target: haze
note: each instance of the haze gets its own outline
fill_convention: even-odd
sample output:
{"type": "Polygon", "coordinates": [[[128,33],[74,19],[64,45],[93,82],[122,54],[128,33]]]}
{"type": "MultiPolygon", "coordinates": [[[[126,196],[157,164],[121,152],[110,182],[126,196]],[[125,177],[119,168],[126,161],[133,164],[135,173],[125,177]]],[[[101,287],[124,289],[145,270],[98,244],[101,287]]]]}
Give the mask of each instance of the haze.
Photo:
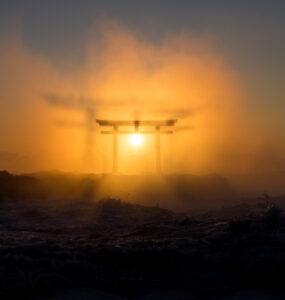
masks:
{"type": "MultiPolygon", "coordinates": [[[[59,1],[49,1],[41,5],[34,1],[0,1],[0,31],[0,168],[13,172],[21,173],[55,169],[73,172],[107,173],[111,171],[112,159],[112,139],[108,136],[100,136],[98,127],[87,122],[90,118],[133,119],[178,118],[178,124],[174,135],[162,138],[162,163],[164,172],[201,174],[218,173],[236,178],[254,176],[280,192],[284,178],[285,148],[283,111],[285,90],[283,86],[285,53],[284,33],[285,23],[281,13],[285,7],[282,1],[215,1],[177,1],[143,1],[59,1]]],[[[120,137],[120,172],[128,174],[154,171],[153,137],[145,137],[141,147],[130,147],[129,137],[120,137]]]]}

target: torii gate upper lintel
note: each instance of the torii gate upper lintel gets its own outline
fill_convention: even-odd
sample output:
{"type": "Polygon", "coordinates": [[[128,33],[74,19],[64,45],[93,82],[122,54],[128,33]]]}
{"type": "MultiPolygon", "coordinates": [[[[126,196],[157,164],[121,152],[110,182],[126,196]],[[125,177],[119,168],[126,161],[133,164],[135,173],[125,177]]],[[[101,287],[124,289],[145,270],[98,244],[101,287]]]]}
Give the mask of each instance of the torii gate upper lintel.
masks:
{"type": "Polygon", "coordinates": [[[97,119],[96,122],[101,126],[112,126],[114,130],[101,131],[102,134],[113,134],[113,173],[118,173],[118,134],[132,134],[136,133],[141,134],[155,134],[156,163],[156,170],[159,174],[161,172],[160,151],[160,134],[172,134],[172,131],[161,130],[161,127],[166,127],[174,126],[174,124],[178,121],[173,119],[167,120],[102,120],[97,119]],[[119,130],[119,126],[134,126],[135,131],[125,130],[119,130]],[[139,131],[139,126],[154,127],[154,130],[149,130],[139,131]]]}

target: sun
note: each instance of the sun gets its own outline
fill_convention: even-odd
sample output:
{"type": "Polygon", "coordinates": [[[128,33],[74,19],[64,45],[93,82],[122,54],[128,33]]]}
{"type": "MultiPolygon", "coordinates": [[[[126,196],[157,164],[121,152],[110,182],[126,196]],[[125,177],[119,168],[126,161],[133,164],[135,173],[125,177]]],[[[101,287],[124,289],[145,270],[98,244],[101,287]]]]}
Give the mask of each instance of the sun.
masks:
{"type": "Polygon", "coordinates": [[[137,134],[132,134],[130,138],[130,143],[134,146],[140,146],[142,144],[143,140],[143,138],[141,134],[135,133],[137,134]]]}

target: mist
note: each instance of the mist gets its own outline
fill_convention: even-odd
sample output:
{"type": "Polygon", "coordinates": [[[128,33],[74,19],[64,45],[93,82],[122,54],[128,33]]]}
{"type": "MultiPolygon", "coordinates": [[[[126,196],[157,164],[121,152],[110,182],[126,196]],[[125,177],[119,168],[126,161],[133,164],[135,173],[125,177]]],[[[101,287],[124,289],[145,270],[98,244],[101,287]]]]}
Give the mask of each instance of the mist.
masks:
{"type": "MultiPolygon", "coordinates": [[[[164,173],[184,173],[199,174],[218,173],[236,180],[240,186],[249,188],[253,186],[261,191],[268,188],[282,193],[282,183],[284,176],[284,137],[280,134],[285,124],[272,124],[264,131],[264,116],[257,113],[247,105],[248,94],[243,81],[243,74],[231,65],[225,53],[220,53],[215,47],[213,38],[187,34],[169,35],[161,41],[152,42],[116,21],[102,20],[93,24],[86,33],[85,42],[82,46],[83,57],[80,63],[69,55],[57,66],[42,54],[36,53],[23,44],[21,30],[12,26],[0,34],[0,110],[0,167],[16,173],[23,173],[55,169],[71,172],[107,173],[111,171],[112,161],[112,138],[100,135],[100,130],[95,123],[95,119],[179,119],[173,135],[162,137],[162,167],[164,173]],[[260,179],[248,183],[248,176],[260,179]]],[[[144,145],[139,149],[130,148],[127,135],[120,138],[119,155],[119,169],[122,174],[135,174],[155,171],[153,137],[144,137],[144,145]]]]}

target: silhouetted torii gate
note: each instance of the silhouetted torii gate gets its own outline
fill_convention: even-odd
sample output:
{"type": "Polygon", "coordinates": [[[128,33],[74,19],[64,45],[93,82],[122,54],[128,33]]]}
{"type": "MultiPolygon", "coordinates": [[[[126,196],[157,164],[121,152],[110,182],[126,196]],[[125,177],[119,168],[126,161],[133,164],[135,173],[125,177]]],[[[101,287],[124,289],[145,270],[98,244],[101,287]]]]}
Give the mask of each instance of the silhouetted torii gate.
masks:
{"type": "Polygon", "coordinates": [[[113,134],[113,173],[118,173],[118,134],[155,134],[156,161],[156,171],[161,173],[160,150],[160,134],[172,134],[174,131],[164,131],[166,130],[161,131],[161,127],[168,126],[173,126],[178,120],[161,120],[159,121],[145,120],[100,120],[97,119],[96,122],[101,126],[112,126],[114,130],[110,131],[101,131],[102,134],[113,134]],[[119,126],[134,126],[135,131],[123,130],[119,130],[119,126]],[[139,131],[139,126],[144,126],[148,127],[150,126],[154,127],[154,130],[144,131],[139,131]]]}

